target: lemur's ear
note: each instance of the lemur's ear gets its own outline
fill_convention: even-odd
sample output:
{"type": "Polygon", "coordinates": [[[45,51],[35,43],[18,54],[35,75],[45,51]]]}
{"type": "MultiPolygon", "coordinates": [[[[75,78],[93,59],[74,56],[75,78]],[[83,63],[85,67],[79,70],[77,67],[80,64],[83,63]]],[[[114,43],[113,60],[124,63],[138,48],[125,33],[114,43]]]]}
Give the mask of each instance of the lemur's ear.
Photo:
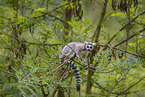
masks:
{"type": "Polygon", "coordinates": [[[96,43],[93,43],[93,47],[96,46],[96,43]]]}
{"type": "Polygon", "coordinates": [[[85,42],[85,46],[87,44],[86,40],[85,42]]]}

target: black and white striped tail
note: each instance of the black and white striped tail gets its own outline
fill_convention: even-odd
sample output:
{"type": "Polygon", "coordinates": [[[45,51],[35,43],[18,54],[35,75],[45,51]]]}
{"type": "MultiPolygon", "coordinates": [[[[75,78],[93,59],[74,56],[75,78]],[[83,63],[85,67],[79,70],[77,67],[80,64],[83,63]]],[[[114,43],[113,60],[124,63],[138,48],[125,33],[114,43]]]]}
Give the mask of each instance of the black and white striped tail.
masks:
{"type": "Polygon", "coordinates": [[[74,63],[75,62],[71,62],[71,66],[74,72],[75,77],[76,81],[76,87],[78,92],[80,92],[80,88],[81,78],[80,73],[77,67],[74,63]]]}

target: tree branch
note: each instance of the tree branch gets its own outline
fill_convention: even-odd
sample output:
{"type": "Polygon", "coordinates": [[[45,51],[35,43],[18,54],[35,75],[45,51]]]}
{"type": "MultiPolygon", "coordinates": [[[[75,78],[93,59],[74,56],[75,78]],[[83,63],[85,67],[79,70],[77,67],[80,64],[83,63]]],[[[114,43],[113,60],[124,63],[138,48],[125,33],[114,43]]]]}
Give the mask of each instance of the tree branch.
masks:
{"type": "Polygon", "coordinates": [[[127,53],[133,55],[140,57],[145,58],[145,56],[143,55],[138,54],[128,51],[125,50],[120,48],[114,47],[107,45],[98,44],[98,45],[106,47],[113,48],[127,53]]]}
{"type": "Polygon", "coordinates": [[[124,90],[125,91],[121,91],[121,92],[116,95],[118,96],[124,94],[125,94],[126,90],[127,92],[128,90],[136,85],[145,78],[145,76],[132,85],[124,90]]]}
{"type": "Polygon", "coordinates": [[[41,43],[34,43],[26,41],[22,41],[29,44],[38,45],[50,46],[54,46],[63,45],[61,44],[49,44],[43,43],[45,44],[41,43]]]}
{"type": "MultiPolygon", "coordinates": [[[[110,92],[111,94],[112,92],[115,88],[116,86],[120,84],[121,81],[123,81],[123,77],[119,79],[114,86],[110,89],[109,88],[109,92],[106,97],[109,97],[110,96],[110,92]]],[[[126,75],[129,71],[129,70],[124,74],[126,75]]]]}
{"type": "Polygon", "coordinates": [[[51,17],[53,17],[58,20],[64,23],[65,23],[65,21],[61,19],[56,16],[49,13],[47,14],[51,17]]]}
{"type": "Polygon", "coordinates": [[[113,47],[117,47],[119,45],[132,38],[135,36],[137,36],[137,35],[145,30],[145,28],[143,28],[143,29],[135,33],[128,38],[125,39],[114,45],[113,47]]]}
{"type": "Polygon", "coordinates": [[[116,36],[118,32],[123,30],[125,28],[130,24],[141,15],[145,13],[145,10],[143,11],[139,14],[126,24],[119,29],[116,34],[114,34],[110,40],[109,39],[108,44],[112,43],[111,42],[116,36]]]}
{"type": "MultiPolygon", "coordinates": [[[[64,75],[68,68],[68,66],[66,66],[66,70],[65,68],[64,72],[62,72],[62,74],[58,84],[57,85],[56,83],[55,90],[53,92],[51,97],[54,97],[57,90],[59,92],[57,93],[62,93],[60,92],[64,90],[63,89],[59,84],[59,82],[60,84],[62,80],[64,76],[64,75]]],[[[64,61],[63,65],[65,63],[64,61]]],[[[66,62],[67,62],[67,61],[66,60],[66,62]]],[[[58,95],[59,95],[60,94],[58,94],[58,95]]]]}
{"type": "Polygon", "coordinates": [[[128,51],[125,50],[120,48],[115,47],[111,47],[113,48],[127,53],[133,55],[140,57],[145,58],[145,56],[143,55],[138,54],[128,51]]]}
{"type": "Polygon", "coordinates": [[[108,0],[105,0],[103,8],[101,15],[101,18],[97,27],[95,31],[92,39],[94,39],[94,35],[95,37],[95,42],[98,42],[99,37],[101,28],[102,26],[102,22],[103,22],[106,11],[108,0]]]}

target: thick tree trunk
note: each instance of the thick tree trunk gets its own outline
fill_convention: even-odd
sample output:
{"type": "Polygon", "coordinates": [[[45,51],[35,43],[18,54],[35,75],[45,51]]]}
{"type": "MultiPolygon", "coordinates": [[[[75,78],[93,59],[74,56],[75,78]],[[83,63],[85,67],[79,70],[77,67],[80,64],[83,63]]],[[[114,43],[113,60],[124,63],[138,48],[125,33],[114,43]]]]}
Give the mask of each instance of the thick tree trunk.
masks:
{"type": "Polygon", "coordinates": [[[65,97],[64,93],[64,89],[60,86],[58,86],[58,96],[56,97],[65,97]]]}

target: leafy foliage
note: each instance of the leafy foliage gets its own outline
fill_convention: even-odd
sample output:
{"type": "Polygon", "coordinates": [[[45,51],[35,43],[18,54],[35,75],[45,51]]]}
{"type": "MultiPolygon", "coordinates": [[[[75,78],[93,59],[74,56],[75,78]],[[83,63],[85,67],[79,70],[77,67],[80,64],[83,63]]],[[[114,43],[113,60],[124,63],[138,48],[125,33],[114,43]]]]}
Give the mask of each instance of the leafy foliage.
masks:
{"type": "Polygon", "coordinates": [[[145,18],[144,14],[145,12],[144,7],[145,3],[141,0],[131,0],[135,3],[129,3],[129,0],[121,0],[117,2],[114,0],[102,0],[104,1],[96,0],[0,0],[0,48],[0,97],[28,97],[32,96],[37,97],[46,97],[59,95],[63,95],[70,97],[81,95],[82,96],[113,96],[126,96],[130,97],[135,96],[145,96],[144,90],[145,90],[144,86],[145,74],[144,69],[145,45],[144,30],[145,18]],[[70,67],[59,63],[59,57],[58,57],[63,46],[70,42],[76,41],[78,42],[93,41],[97,33],[99,33],[99,40],[97,44],[100,48],[93,52],[91,52],[88,59],[90,68],[86,70],[83,67],[83,63],[79,60],[75,60],[80,70],[82,81],[80,94],[76,90],[74,76],[70,67]],[[122,9],[124,4],[120,2],[125,2],[130,6],[125,6],[126,9],[122,9]],[[90,80],[90,93],[86,90],[90,80]],[[105,5],[104,2],[106,2],[106,13],[101,7],[105,5]],[[120,57],[123,51],[123,55],[120,59],[120,57]],[[115,8],[115,11],[111,8],[115,8]],[[59,91],[61,88],[63,91],[59,91]]]}

